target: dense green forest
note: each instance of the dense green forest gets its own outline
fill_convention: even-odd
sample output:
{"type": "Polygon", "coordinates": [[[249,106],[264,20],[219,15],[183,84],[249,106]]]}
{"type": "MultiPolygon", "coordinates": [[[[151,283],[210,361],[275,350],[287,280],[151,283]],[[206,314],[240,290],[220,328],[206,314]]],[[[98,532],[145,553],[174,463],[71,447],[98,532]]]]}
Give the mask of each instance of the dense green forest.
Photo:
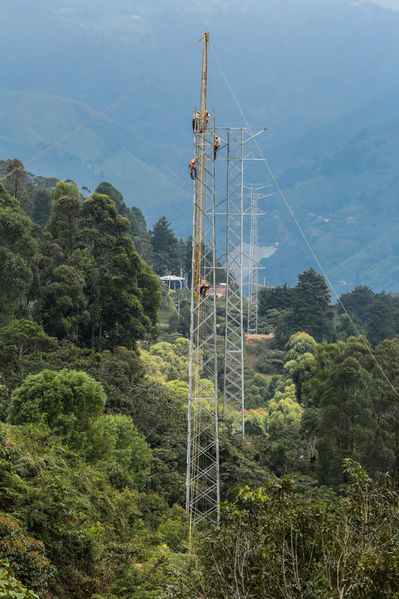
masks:
{"type": "MultiPolygon", "coordinates": [[[[171,291],[162,286],[156,274],[190,272],[191,241],[177,239],[169,222],[162,216],[150,231],[139,208],[127,206],[120,192],[109,182],[102,182],[93,193],[79,189],[74,181],[43,180],[26,172],[16,158],[4,164],[0,202],[0,597],[55,599],[261,598],[308,599],[399,597],[398,485],[399,463],[399,295],[360,286],[340,297],[342,304],[333,304],[324,278],[311,268],[298,275],[297,287],[263,288],[259,294],[260,331],[270,335],[246,341],[246,438],[233,434],[227,414],[221,424],[221,491],[223,503],[220,527],[204,526],[194,532],[194,552],[188,552],[188,520],[184,511],[188,374],[189,290],[171,291]]],[[[224,299],[218,299],[219,334],[222,342],[224,299]]]]}

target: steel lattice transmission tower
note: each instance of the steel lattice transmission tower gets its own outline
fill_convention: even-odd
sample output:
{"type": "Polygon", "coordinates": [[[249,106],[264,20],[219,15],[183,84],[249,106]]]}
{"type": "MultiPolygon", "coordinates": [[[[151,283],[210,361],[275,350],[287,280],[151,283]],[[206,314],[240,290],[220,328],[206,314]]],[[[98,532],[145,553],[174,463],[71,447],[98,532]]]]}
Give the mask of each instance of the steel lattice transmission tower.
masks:
{"type": "Polygon", "coordinates": [[[244,163],[249,160],[261,160],[254,139],[266,129],[256,130],[245,128],[233,129],[228,127],[223,135],[226,142],[227,184],[227,191],[223,210],[217,214],[226,214],[226,249],[221,261],[225,262],[226,278],[225,341],[224,385],[223,390],[223,408],[224,414],[232,423],[233,431],[244,433],[244,337],[243,314],[243,272],[244,264],[243,241],[243,231],[244,215],[247,211],[244,196],[244,163]]]}
{"type": "Polygon", "coordinates": [[[191,526],[206,517],[219,519],[220,490],[219,467],[219,437],[216,335],[216,296],[204,290],[204,284],[215,290],[216,255],[215,228],[215,163],[213,156],[215,127],[213,118],[206,119],[207,93],[207,54],[209,39],[207,32],[204,37],[200,115],[194,134],[195,154],[198,158],[198,164],[194,187],[193,212],[193,236],[190,337],[187,460],[186,491],[186,509],[190,518],[190,540],[191,538],[191,526]]]}
{"type": "Polygon", "coordinates": [[[258,249],[258,217],[265,213],[259,211],[259,202],[260,198],[268,197],[269,194],[260,193],[266,187],[260,184],[253,183],[249,185],[249,211],[251,223],[250,232],[250,241],[248,273],[248,298],[247,329],[248,334],[258,334],[258,290],[259,286],[258,275],[259,268],[258,249]]]}

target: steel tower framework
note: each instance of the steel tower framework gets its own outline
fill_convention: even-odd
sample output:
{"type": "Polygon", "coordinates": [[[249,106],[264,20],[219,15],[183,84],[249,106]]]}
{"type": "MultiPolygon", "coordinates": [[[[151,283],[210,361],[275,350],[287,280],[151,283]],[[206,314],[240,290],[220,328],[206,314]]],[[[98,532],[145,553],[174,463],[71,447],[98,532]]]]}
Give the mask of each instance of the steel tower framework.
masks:
{"type": "Polygon", "coordinates": [[[231,129],[224,129],[226,142],[227,180],[227,191],[223,210],[217,214],[226,214],[226,247],[224,255],[221,259],[225,262],[226,278],[225,339],[224,381],[223,390],[223,411],[226,417],[232,422],[233,432],[239,432],[244,435],[244,337],[243,314],[243,227],[246,208],[244,204],[244,162],[250,160],[261,160],[254,139],[266,129],[256,131],[248,128],[231,129]]]}
{"type": "Polygon", "coordinates": [[[250,241],[248,275],[248,296],[247,330],[248,334],[258,334],[258,287],[259,289],[258,272],[260,267],[258,257],[258,217],[265,213],[259,211],[259,202],[260,198],[268,197],[269,194],[260,193],[264,188],[262,184],[251,183],[249,186],[250,221],[251,219],[250,236],[250,241]]]}
{"type": "Polygon", "coordinates": [[[193,242],[192,265],[190,343],[189,369],[188,426],[186,491],[186,509],[190,518],[190,541],[192,524],[200,522],[205,516],[219,520],[220,489],[219,470],[219,438],[216,333],[216,294],[207,293],[203,288],[204,283],[215,289],[216,256],[215,233],[215,162],[213,158],[215,126],[213,117],[208,123],[205,117],[207,101],[207,53],[209,38],[206,32],[204,39],[200,113],[200,118],[194,136],[194,144],[195,154],[198,158],[197,174],[194,183],[193,214],[193,242]]]}

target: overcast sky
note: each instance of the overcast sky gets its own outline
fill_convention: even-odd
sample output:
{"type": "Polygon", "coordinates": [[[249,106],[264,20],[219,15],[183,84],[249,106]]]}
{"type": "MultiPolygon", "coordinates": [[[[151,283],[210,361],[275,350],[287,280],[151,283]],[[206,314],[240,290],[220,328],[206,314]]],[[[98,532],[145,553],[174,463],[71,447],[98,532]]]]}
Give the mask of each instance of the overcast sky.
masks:
{"type": "Polygon", "coordinates": [[[399,10],[399,0],[371,0],[376,4],[378,4],[384,7],[389,8],[396,10],[399,10]]]}

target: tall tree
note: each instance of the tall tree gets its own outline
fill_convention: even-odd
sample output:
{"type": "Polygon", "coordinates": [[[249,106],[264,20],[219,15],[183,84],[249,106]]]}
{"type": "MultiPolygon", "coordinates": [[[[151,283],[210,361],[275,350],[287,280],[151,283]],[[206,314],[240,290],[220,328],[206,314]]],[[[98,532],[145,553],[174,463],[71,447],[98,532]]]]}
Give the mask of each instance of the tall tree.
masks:
{"type": "Polygon", "coordinates": [[[375,375],[373,389],[373,397],[375,416],[375,436],[370,444],[371,459],[370,466],[375,473],[389,473],[392,478],[392,487],[397,487],[399,483],[399,338],[391,340],[385,340],[378,345],[374,351],[378,364],[374,366],[375,375]],[[381,376],[380,366],[384,370],[385,376],[381,376]]]}
{"type": "Polygon", "coordinates": [[[47,189],[39,188],[34,188],[31,193],[31,197],[33,205],[31,217],[34,222],[40,224],[43,228],[48,220],[50,216],[51,208],[51,193],[47,189]]]}
{"type": "Polygon", "coordinates": [[[363,461],[367,458],[368,443],[373,433],[374,422],[373,415],[373,408],[369,390],[371,381],[370,375],[357,359],[351,356],[342,356],[332,370],[320,403],[320,418],[318,428],[318,437],[317,448],[319,453],[318,470],[321,482],[329,484],[338,484],[342,482],[340,466],[344,458],[349,457],[363,461]]]}
{"type": "Polygon", "coordinates": [[[393,309],[381,301],[378,300],[373,302],[369,309],[368,318],[368,338],[372,345],[374,346],[386,339],[392,338],[395,334],[395,322],[393,309]]]}
{"type": "Polygon", "coordinates": [[[130,226],[128,219],[120,215],[113,200],[109,196],[101,194],[94,193],[83,202],[82,206],[80,224],[80,245],[89,248],[98,265],[106,269],[110,262],[112,251],[114,246],[115,238],[120,238],[128,232],[130,226]]]}
{"type": "Polygon", "coordinates": [[[96,188],[95,193],[106,195],[113,200],[120,215],[126,217],[130,223],[130,235],[134,242],[136,249],[139,254],[145,261],[150,262],[152,255],[151,240],[149,232],[148,233],[145,219],[140,209],[135,206],[129,208],[125,202],[122,194],[109,182],[102,182],[96,188]]]}
{"type": "Polygon", "coordinates": [[[95,190],[95,194],[106,195],[114,202],[118,212],[123,216],[128,217],[129,213],[129,209],[126,204],[123,197],[122,193],[110,183],[105,181],[99,184],[95,190]]]}
{"type": "Polygon", "coordinates": [[[0,319],[10,316],[24,316],[27,310],[30,292],[39,259],[38,248],[38,234],[37,227],[20,207],[18,200],[9,196],[1,183],[0,185],[0,319]]]}
{"type": "Polygon", "coordinates": [[[87,309],[88,300],[85,294],[85,287],[86,281],[83,273],[70,264],[62,264],[54,269],[52,275],[52,281],[42,289],[41,317],[46,330],[51,335],[55,336],[59,339],[68,338],[77,344],[79,340],[79,324],[88,322],[89,316],[87,309]]]}
{"type": "Polygon", "coordinates": [[[97,339],[97,346],[121,344],[131,347],[135,345],[136,340],[142,338],[155,327],[157,318],[156,314],[160,301],[159,285],[154,275],[136,252],[133,241],[128,235],[129,221],[118,214],[115,204],[108,196],[95,193],[82,203],[80,245],[87,248],[92,255],[98,272],[98,283],[96,297],[89,300],[89,310],[96,305],[96,316],[93,320],[93,311],[90,324],[92,343],[97,339]]]}
{"type": "Polygon", "coordinates": [[[308,437],[317,437],[318,460],[317,465],[318,475],[322,483],[335,484],[341,483],[341,464],[343,459],[348,457],[356,459],[369,465],[372,451],[369,443],[374,434],[375,428],[374,408],[372,398],[372,359],[365,338],[351,338],[345,343],[341,341],[337,343],[317,346],[314,359],[307,364],[310,369],[310,376],[302,373],[301,397],[305,407],[303,425],[308,437]]]}
{"type": "Polygon", "coordinates": [[[333,310],[330,304],[330,295],[327,285],[323,276],[319,274],[312,268],[311,268],[298,275],[298,283],[295,289],[295,299],[294,316],[295,326],[297,331],[303,330],[320,342],[324,340],[332,340],[333,330],[333,310]]]}
{"type": "Polygon", "coordinates": [[[46,230],[50,232],[63,250],[66,257],[70,257],[75,247],[77,232],[77,228],[80,211],[80,196],[76,183],[67,183],[61,180],[57,185],[52,194],[53,201],[49,220],[46,226],[46,230]]]}
{"type": "Polygon", "coordinates": [[[259,316],[265,316],[268,310],[276,309],[280,310],[289,309],[293,309],[294,305],[295,289],[291,288],[286,284],[281,286],[271,287],[262,287],[259,291],[258,295],[259,309],[259,316]]]}
{"type": "Polygon", "coordinates": [[[286,284],[272,288],[268,287],[264,287],[260,289],[258,296],[260,325],[263,329],[274,333],[274,345],[278,348],[283,349],[290,336],[296,330],[294,320],[295,288],[291,288],[286,284]]]}
{"type": "Polygon", "coordinates": [[[21,202],[23,200],[26,193],[27,181],[27,175],[23,164],[21,160],[16,158],[7,160],[6,179],[6,185],[11,195],[16,198],[21,202]]]}
{"type": "Polygon", "coordinates": [[[151,241],[151,236],[148,230],[144,216],[139,208],[135,206],[131,206],[128,217],[131,224],[131,234],[137,250],[141,257],[148,263],[152,263],[153,255],[151,241]]]}
{"type": "Polygon", "coordinates": [[[163,215],[155,224],[151,232],[151,240],[153,252],[153,266],[156,273],[162,275],[168,273],[179,274],[179,270],[182,265],[182,261],[179,255],[179,243],[170,223],[163,215]]]}
{"type": "MultiPolygon", "coordinates": [[[[357,317],[363,324],[366,320],[369,309],[374,300],[374,292],[368,286],[360,285],[355,287],[352,291],[341,295],[340,299],[343,305],[351,315],[357,317]]],[[[338,308],[339,313],[344,312],[340,304],[338,308]]]]}

